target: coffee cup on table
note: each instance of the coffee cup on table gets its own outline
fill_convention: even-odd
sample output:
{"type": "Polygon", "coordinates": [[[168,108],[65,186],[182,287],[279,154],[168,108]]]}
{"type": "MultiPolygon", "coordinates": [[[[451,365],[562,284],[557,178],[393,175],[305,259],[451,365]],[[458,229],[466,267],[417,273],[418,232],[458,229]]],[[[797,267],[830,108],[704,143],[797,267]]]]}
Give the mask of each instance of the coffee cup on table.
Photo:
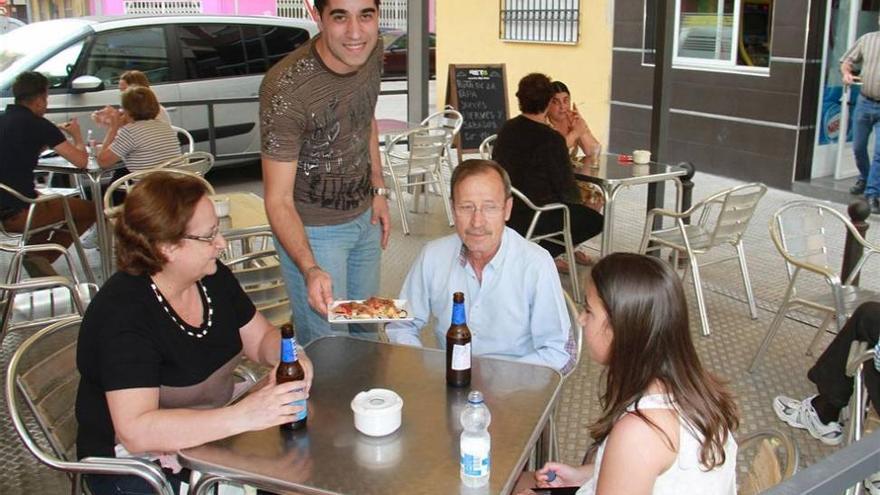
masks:
{"type": "Polygon", "coordinates": [[[634,163],[639,164],[646,164],[650,162],[651,156],[651,151],[647,150],[634,150],[632,153],[632,158],[634,163]]]}

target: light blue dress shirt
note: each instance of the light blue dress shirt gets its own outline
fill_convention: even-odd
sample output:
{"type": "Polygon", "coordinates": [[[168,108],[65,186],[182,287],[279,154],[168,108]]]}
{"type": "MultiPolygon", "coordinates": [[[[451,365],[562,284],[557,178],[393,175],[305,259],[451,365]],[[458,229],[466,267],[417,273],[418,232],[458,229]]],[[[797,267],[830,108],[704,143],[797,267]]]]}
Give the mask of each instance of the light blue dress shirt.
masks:
{"type": "Polygon", "coordinates": [[[391,342],[420,346],[419,332],[433,315],[436,341],[439,348],[445,349],[445,335],[451,321],[453,292],[464,292],[467,324],[472,334],[472,353],[476,356],[490,356],[548,366],[560,370],[567,364],[570,358],[565,348],[569,337],[570,321],[557,270],[549,253],[538,245],[526,240],[512,229],[505,227],[499,251],[483,269],[481,284],[465,256],[466,248],[457,234],[432,241],[426,245],[409,271],[398,298],[407,300],[413,321],[391,323],[385,328],[391,342]]]}

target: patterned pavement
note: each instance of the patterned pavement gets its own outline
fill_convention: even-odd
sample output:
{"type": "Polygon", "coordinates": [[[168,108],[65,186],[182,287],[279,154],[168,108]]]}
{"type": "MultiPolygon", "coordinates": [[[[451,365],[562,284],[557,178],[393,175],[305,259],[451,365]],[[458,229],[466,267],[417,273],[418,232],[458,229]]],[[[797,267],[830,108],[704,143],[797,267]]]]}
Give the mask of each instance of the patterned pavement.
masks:
{"type": "MultiPolygon", "coordinates": [[[[805,198],[790,192],[770,189],[763,199],[745,238],[752,281],[759,308],[759,319],[749,318],[735,262],[712,266],[704,270],[703,277],[712,332],[711,337],[701,337],[692,288],[687,286],[692,329],[698,350],[706,365],[729,382],[737,397],[742,415],[740,435],[766,428],[776,428],[793,436],[800,448],[802,467],[811,464],[835,450],[814,440],[805,432],[791,429],[777,420],[770,406],[772,398],[780,393],[802,398],[815,392],[805,374],[815,358],[804,354],[815,329],[800,321],[786,320],[755,374],[747,373],[748,365],[773,316],[786,284],[784,266],[767,233],[767,226],[773,212],[786,201],[805,198]]],[[[566,383],[559,408],[558,426],[563,460],[572,464],[581,460],[589,441],[586,425],[599,414],[600,368],[585,356],[579,368],[566,383]]],[[[0,493],[7,495],[64,493],[69,490],[65,477],[37,463],[23,447],[13,430],[6,411],[5,397],[0,399],[0,462],[4,467],[0,472],[0,493]]],[[[390,245],[383,258],[381,287],[383,295],[396,295],[410,265],[426,241],[453,232],[447,225],[440,199],[433,197],[428,213],[410,214],[411,236],[402,236],[397,211],[392,204],[392,217],[395,224],[390,245]]],[[[614,221],[616,250],[635,250],[641,237],[644,221],[645,188],[638,187],[618,195],[621,206],[614,221]]],[[[221,192],[247,189],[261,194],[258,171],[223,171],[214,172],[209,178],[221,192]]],[[[740,182],[706,174],[696,174],[695,200],[740,182]]],[[[5,368],[12,353],[26,335],[12,333],[0,346],[0,379],[5,380],[5,368]]],[[[880,259],[869,261],[862,277],[862,285],[880,290],[880,259]]],[[[841,253],[844,236],[832,235],[831,256],[841,253]]],[[[876,226],[868,231],[868,239],[880,243],[880,229],[876,226]]],[[[427,345],[434,345],[432,340],[426,328],[423,339],[427,345]]],[[[668,206],[672,206],[672,193],[669,187],[668,206]]],[[[835,208],[845,212],[845,205],[835,204],[835,208]]],[[[96,252],[91,252],[93,262],[97,262],[96,252]]],[[[806,315],[802,321],[816,321],[806,315]]],[[[598,247],[595,240],[587,244],[598,247]]]]}

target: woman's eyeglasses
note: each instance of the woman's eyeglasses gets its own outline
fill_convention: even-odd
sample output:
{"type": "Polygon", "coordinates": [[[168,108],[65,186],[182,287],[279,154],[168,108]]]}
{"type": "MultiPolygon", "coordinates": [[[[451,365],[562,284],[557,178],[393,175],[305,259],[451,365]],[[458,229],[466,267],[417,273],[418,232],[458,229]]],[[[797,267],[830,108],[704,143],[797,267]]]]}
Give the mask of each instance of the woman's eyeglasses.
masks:
{"type": "Polygon", "coordinates": [[[219,225],[215,225],[210,234],[206,236],[199,236],[188,234],[181,236],[185,239],[195,240],[211,244],[213,244],[217,236],[220,235],[220,230],[219,225]]]}

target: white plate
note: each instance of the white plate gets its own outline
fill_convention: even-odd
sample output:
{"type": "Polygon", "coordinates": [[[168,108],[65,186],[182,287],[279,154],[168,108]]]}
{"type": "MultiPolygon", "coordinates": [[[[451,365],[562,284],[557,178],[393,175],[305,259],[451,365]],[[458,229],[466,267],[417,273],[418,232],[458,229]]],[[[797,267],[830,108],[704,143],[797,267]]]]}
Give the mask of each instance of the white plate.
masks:
{"type": "Polygon", "coordinates": [[[349,302],[362,302],[365,300],[340,300],[334,301],[331,305],[327,318],[330,323],[342,324],[357,323],[384,323],[402,321],[413,321],[412,313],[407,303],[407,300],[397,299],[393,299],[396,307],[407,312],[408,317],[398,318],[372,318],[368,319],[352,318],[348,318],[334,313],[334,308],[341,304],[349,302]]]}

